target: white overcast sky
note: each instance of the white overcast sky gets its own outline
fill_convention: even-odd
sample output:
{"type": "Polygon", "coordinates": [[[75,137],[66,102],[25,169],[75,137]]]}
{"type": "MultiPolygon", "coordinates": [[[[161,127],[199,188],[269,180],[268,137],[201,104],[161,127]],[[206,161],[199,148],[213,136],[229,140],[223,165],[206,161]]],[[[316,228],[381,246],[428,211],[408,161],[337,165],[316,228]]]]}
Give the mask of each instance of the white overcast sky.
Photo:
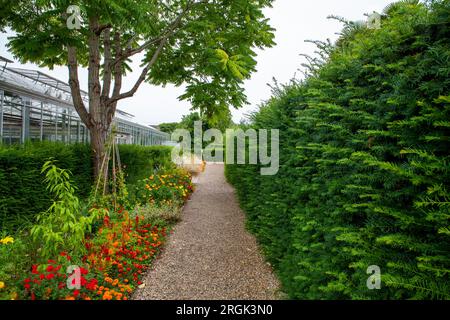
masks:
{"type": "MultiPolygon", "coordinates": [[[[253,74],[251,79],[245,82],[245,88],[250,104],[242,109],[232,111],[234,121],[238,122],[250,111],[255,109],[263,101],[270,97],[271,91],[267,84],[272,82],[273,76],[280,83],[286,83],[297,73],[297,78],[302,75],[297,71],[304,60],[299,53],[313,54],[315,48],[313,44],[304,42],[304,40],[335,40],[341,28],[341,23],[326,18],[331,14],[342,16],[350,20],[366,20],[364,13],[381,12],[383,8],[395,0],[275,0],[273,7],[265,10],[266,16],[270,18],[271,24],[276,30],[275,47],[258,52],[257,72],[253,74]]],[[[183,87],[168,86],[164,88],[143,84],[133,98],[120,101],[119,108],[136,116],[134,120],[142,124],[158,124],[162,122],[178,122],[183,115],[189,113],[190,105],[185,101],[178,101],[177,97],[183,93],[183,87]]],[[[133,64],[135,72],[127,76],[124,82],[124,90],[132,86],[140,74],[139,61],[135,60],[133,64]]],[[[64,81],[68,80],[67,67],[58,67],[52,70],[42,69],[40,70],[64,81]]],[[[9,34],[0,34],[0,55],[13,60],[12,54],[8,52],[5,46],[9,34]]],[[[83,88],[87,90],[87,70],[80,70],[80,82],[83,88]]],[[[16,63],[12,66],[34,69],[39,68],[32,64],[20,65],[16,63]]]]}

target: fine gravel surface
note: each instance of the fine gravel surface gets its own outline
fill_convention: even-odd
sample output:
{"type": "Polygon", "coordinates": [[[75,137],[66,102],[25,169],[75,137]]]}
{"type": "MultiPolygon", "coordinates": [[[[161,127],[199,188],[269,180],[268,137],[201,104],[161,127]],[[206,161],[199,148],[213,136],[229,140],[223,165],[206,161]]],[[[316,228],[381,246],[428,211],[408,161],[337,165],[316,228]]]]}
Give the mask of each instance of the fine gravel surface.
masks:
{"type": "Polygon", "coordinates": [[[145,286],[136,290],[133,298],[137,300],[167,299],[174,300],[188,299],[215,300],[227,300],[240,299],[245,300],[280,299],[279,282],[272,272],[271,268],[264,260],[259,250],[256,240],[245,228],[245,217],[238,204],[233,189],[225,180],[223,164],[208,164],[204,173],[200,174],[197,179],[196,190],[184,208],[181,222],[175,227],[161,256],[156,260],[143,281],[145,286]]]}

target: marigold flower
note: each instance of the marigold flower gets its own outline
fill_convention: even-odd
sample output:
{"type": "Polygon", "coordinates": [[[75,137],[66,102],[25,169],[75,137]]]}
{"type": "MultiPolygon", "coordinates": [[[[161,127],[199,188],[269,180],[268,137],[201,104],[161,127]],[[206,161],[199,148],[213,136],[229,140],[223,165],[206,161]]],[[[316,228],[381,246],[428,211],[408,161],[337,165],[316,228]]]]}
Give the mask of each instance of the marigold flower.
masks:
{"type": "Polygon", "coordinates": [[[0,244],[1,243],[5,245],[9,243],[14,243],[14,238],[10,236],[8,236],[0,240],[0,244]]]}
{"type": "Polygon", "coordinates": [[[5,283],[1,281],[0,282],[0,289],[3,289],[5,287],[5,283]]]}
{"type": "Polygon", "coordinates": [[[112,299],[112,295],[107,292],[103,295],[103,299],[106,300],[111,300],[112,299]]]}

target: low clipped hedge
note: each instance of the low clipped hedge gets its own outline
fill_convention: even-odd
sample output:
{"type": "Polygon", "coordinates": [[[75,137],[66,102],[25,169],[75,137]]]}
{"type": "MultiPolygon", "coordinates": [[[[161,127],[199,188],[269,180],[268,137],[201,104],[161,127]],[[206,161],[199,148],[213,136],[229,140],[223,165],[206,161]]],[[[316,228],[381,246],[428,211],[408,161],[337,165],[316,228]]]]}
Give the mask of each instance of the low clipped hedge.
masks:
{"type": "MultiPolygon", "coordinates": [[[[66,145],[61,143],[44,142],[40,143],[28,143],[24,145],[6,146],[0,145],[0,228],[5,229],[14,229],[28,221],[33,222],[36,214],[47,209],[50,203],[50,197],[43,182],[44,177],[40,172],[43,163],[50,158],[54,158],[57,162],[59,167],[70,170],[73,174],[74,183],[78,189],[78,196],[82,199],[86,199],[90,193],[93,179],[90,147],[85,144],[78,144],[66,145]]],[[[127,185],[133,185],[153,171],[155,167],[164,166],[171,162],[170,157],[171,147],[155,146],[148,147],[129,145],[120,145],[119,149],[122,163],[125,167],[127,185]]]]}

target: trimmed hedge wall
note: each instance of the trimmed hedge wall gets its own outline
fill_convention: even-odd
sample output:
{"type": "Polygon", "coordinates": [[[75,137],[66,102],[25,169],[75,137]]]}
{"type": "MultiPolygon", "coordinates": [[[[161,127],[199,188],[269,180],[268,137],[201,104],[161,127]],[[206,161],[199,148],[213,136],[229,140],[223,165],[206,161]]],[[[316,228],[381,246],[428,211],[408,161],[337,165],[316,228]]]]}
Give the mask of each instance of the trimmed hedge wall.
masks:
{"type": "Polygon", "coordinates": [[[450,95],[450,1],[433,1],[425,5],[406,1],[390,7],[382,21],[382,28],[377,31],[349,24],[335,46],[318,43],[326,62],[315,60],[309,67],[310,75],[306,81],[275,88],[273,97],[252,118],[252,128],[280,129],[280,170],[276,176],[261,176],[257,165],[227,165],[226,170],[227,179],[236,187],[243,209],[247,212],[249,228],[255,233],[290,297],[296,299],[450,299],[450,293],[450,95]],[[381,290],[367,288],[368,268],[372,264],[381,268],[381,290]]]}
{"type": "MultiPolygon", "coordinates": [[[[50,203],[50,198],[43,183],[43,176],[39,173],[44,162],[52,157],[57,160],[59,167],[70,170],[73,174],[73,179],[77,187],[80,198],[87,198],[91,190],[92,182],[92,165],[89,145],[82,144],[67,145],[60,143],[43,142],[45,143],[28,143],[24,145],[12,146],[0,146],[0,228],[13,228],[21,225],[26,221],[34,222],[34,216],[38,213],[47,209],[50,203]]],[[[148,147],[129,145],[120,145],[119,147],[122,164],[126,166],[126,180],[128,185],[133,185],[153,171],[155,167],[167,165],[170,161],[171,147],[159,146],[148,147]]]]}

